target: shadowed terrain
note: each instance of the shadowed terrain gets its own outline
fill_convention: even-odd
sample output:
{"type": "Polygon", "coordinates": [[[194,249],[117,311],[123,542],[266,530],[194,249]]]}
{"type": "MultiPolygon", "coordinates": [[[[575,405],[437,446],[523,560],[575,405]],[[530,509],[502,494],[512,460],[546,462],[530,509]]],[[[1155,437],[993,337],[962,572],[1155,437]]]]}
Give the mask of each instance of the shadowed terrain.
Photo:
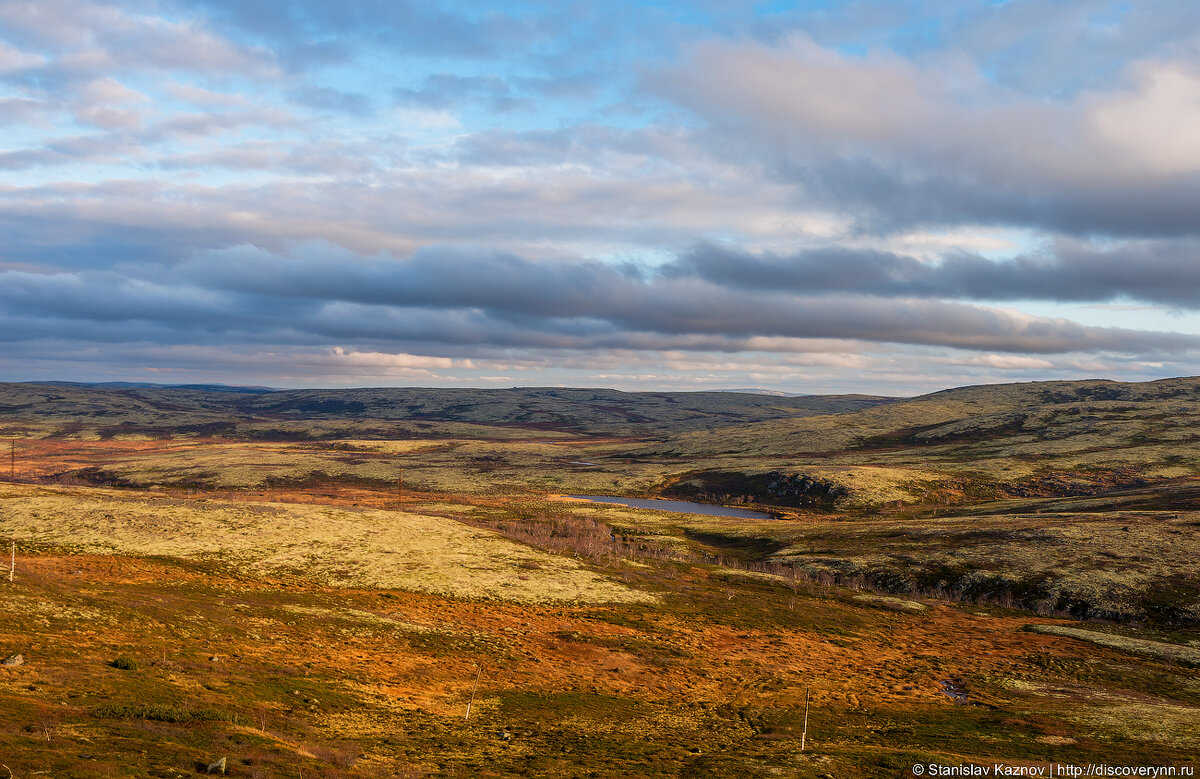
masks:
{"type": "Polygon", "coordinates": [[[135,435],[174,436],[185,435],[255,438],[337,438],[359,429],[362,433],[413,435],[429,422],[594,434],[635,434],[664,433],[866,408],[890,400],[882,397],[855,395],[786,397],[728,392],[668,393],[627,393],[608,389],[520,388],[495,390],[399,388],[264,391],[258,388],[210,390],[186,388],[88,386],[67,384],[0,384],[0,422],[20,422],[48,435],[92,435],[101,438],[135,435]]]}

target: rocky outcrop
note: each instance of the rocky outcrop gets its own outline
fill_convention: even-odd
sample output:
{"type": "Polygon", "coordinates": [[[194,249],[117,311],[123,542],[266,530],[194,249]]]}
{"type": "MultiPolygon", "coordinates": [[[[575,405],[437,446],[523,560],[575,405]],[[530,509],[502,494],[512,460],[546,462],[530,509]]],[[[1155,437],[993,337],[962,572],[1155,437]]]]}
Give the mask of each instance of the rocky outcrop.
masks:
{"type": "Polygon", "coordinates": [[[725,505],[750,503],[818,509],[832,509],[837,502],[850,494],[848,488],[834,482],[800,473],[789,473],[778,471],[763,473],[750,473],[719,471],[706,471],[691,474],[665,488],[663,495],[725,505]]]}
{"type": "Polygon", "coordinates": [[[768,475],[769,480],[766,485],[766,490],[769,495],[784,500],[794,500],[798,506],[812,502],[834,502],[849,495],[849,490],[845,487],[823,479],[813,478],[803,474],[792,474],[777,473],[768,475]]]}

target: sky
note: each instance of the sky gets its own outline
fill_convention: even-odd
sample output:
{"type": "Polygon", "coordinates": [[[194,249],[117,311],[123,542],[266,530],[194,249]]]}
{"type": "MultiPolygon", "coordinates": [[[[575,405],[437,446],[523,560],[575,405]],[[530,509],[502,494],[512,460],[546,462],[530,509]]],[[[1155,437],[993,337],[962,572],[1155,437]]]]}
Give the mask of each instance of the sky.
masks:
{"type": "Polygon", "coordinates": [[[215,382],[277,386],[602,386],[630,390],[759,388],[801,393],[917,394],[965,384],[1079,378],[1142,380],[1200,373],[1200,4],[1179,2],[900,0],[781,2],[607,0],[603,3],[271,0],[0,0],[0,380],[215,382]]]}

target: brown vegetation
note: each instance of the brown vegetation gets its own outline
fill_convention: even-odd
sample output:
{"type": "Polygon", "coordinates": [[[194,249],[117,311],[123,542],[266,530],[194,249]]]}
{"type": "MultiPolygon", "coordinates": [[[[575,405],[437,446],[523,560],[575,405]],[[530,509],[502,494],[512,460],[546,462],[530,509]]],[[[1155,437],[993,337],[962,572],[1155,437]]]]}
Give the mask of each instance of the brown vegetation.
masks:
{"type": "Polygon", "coordinates": [[[424,391],[422,408],[399,407],[388,393],[262,395],[228,404],[193,391],[90,395],[74,388],[53,402],[8,395],[0,420],[18,433],[17,483],[0,485],[0,536],[19,542],[15,580],[0,582],[0,658],[21,654],[22,663],[0,668],[0,760],[17,775],[168,777],[191,775],[224,755],[231,776],[898,776],[916,762],[1109,763],[1117,750],[1131,763],[1172,765],[1195,759],[1200,680],[1192,664],[1200,595],[1194,540],[1200,517],[1189,405],[1200,402],[1196,381],[1139,385],[1086,382],[960,390],[881,406],[877,399],[788,401],[705,397],[646,424],[668,401],[531,389],[494,405],[424,391]],[[785,520],[740,520],[551,499],[560,492],[655,495],[692,480],[696,497],[766,503],[792,489],[819,499],[783,505],[785,520]],[[799,751],[806,687],[813,693],[806,750],[799,751]],[[1120,619],[1124,624],[1079,625],[1058,617],[1120,619]],[[463,716],[479,673],[470,720],[463,716]]]}

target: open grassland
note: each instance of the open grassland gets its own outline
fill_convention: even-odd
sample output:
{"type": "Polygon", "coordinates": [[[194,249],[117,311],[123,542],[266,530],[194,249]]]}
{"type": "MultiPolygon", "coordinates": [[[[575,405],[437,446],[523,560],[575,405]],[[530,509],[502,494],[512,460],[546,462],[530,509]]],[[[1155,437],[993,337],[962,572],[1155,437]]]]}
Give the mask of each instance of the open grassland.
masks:
{"type": "Polygon", "coordinates": [[[1200,712],[1200,685],[1193,669],[1067,638],[1024,631],[1028,616],[926,602],[921,609],[892,609],[850,592],[703,564],[642,559],[598,566],[660,599],[646,604],[534,604],[433,595],[393,589],[329,587],[315,578],[263,579],[209,560],[45,552],[19,558],[19,575],[0,601],[0,648],[23,654],[24,664],[0,671],[0,753],[15,775],[160,777],[195,775],[196,767],[226,755],[231,775],[351,777],[497,775],[896,777],[915,762],[1089,763],[1111,758],[1112,749],[1145,763],[1186,764],[1196,753],[1195,713],[1200,712]],[[799,752],[806,688],[812,699],[806,752],[799,752]],[[471,720],[462,718],[479,673],[471,720]]]}
{"type": "Polygon", "coordinates": [[[396,440],[341,439],[328,442],[135,441],[98,442],[49,440],[22,440],[17,456],[23,474],[38,478],[108,486],[197,489],[247,489],[358,485],[380,489],[400,489],[453,493],[524,495],[551,490],[611,490],[639,494],[652,489],[664,480],[656,463],[634,463],[620,456],[631,444],[603,439],[570,439],[559,441],[512,441],[411,438],[396,440]]]}
{"type": "Polygon", "coordinates": [[[0,580],[0,660],[19,652],[23,662],[0,667],[0,762],[17,775],[185,777],[224,755],[233,776],[693,776],[896,777],[921,763],[1194,764],[1199,742],[1200,501],[1200,381],[1175,380],[1138,385],[1080,382],[966,388],[909,400],[616,393],[606,390],[205,392],[7,385],[0,392],[0,427],[18,436],[10,483],[0,484],[0,540],[18,542],[15,581],[0,580]],[[564,500],[565,493],[687,497],[772,510],[778,519],[745,520],[564,500]],[[800,751],[806,689],[812,696],[806,750],[800,751]]]}
{"type": "Polygon", "coordinates": [[[504,598],[521,602],[623,601],[646,602],[652,597],[605,579],[562,556],[552,556],[508,540],[497,534],[433,517],[405,512],[319,506],[185,500],[107,491],[0,485],[0,509],[9,538],[77,552],[209,560],[260,576],[300,575],[339,587],[397,588],[487,599],[504,598]]]}

